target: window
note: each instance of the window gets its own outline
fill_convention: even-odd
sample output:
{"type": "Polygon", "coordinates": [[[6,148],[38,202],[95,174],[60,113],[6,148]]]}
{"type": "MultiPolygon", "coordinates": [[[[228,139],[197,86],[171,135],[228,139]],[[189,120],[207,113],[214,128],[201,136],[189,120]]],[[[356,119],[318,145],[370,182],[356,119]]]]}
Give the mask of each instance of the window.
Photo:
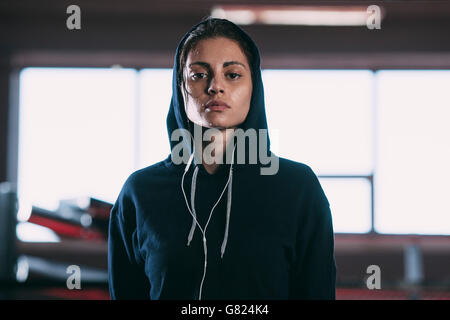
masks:
{"type": "MultiPolygon", "coordinates": [[[[450,98],[446,92],[450,79],[450,71],[383,71],[373,72],[369,70],[264,70],[263,75],[266,109],[273,150],[277,155],[309,165],[317,175],[330,202],[335,232],[362,233],[374,230],[383,233],[450,234],[450,214],[447,203],[449,192],[450,164],[450,98]]],[[[56,209],[59,199],[88,195],[111,202],[115,201],[124,182],[131,172],[163,160],[171,153],[166,126],[166,119],[172,93],[172,69],[123,69],[27,68],[22,71],[20,78],[19,183],[19,197],[47,209],[56,209]]]]}
{"type": "Polygon", "coordinates": [[[166,121],[172,95],[172,69],[145,69],[140,72],[140,87],[139,85],[140,99],[139,133],[140,140],[139,167],[142,168],[165,159],[171,152],[167,130],[166,121]]]}
{"type": "Polygon", "coordinates": [[[371,177],[373,170],[373,72],[366,70],[335,70],[264,70],[263,75],[268,123],[269,129],[279,131],[279,156],[309,165],[319,176],[323,188],[329,200],[333,218],[334,230],[338,232],[364,233],[371,230],[371,177]]]}
{"type": "Polygon", "coordinates": [[[365,178],[319,178],[321,184],[330,204],[330,209],[332,213],[333,223],[334,232],[357,233],[365,233],[371,231],[371,184],[369,180],[365,178]]]}
{"type": "Polygon", "coordinates": [[[117,198],[121,185],[134,168],[135,158],[135,134],[134,127],[136,104],[136,71],[129,69],[116,70],[110,69],[28,68],[20,73],[19,152],[18,192],[20,199],[48,209],[57,209],[59,199],[90,195],[112,202],[117,198]]]}
{"type": "Polygon", "coordinates": [[[377,147],[375,186],[375,225],[378,232],[389,233],[450,234],[450,209],[449,202],[450,188],[448,182],[450,178],[450,97],[448,93],[450,81],[450,71],[381,71],[376,73],[377,89],[377,147]]]}

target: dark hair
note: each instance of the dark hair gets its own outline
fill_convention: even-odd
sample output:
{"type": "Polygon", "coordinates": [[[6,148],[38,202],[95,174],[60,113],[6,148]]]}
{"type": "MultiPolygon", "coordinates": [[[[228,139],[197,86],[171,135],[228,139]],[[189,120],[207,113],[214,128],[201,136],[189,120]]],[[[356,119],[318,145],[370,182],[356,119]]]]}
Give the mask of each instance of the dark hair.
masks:
{"type": "Polygon", "coordinates": [[[236,41],[246,56],[253,78],[253,70],[252,65],[253,57],[251,49],[247,39],[243,35],[241,30],[233,23],[229,20],[210,17],[206,17],[195,29],[190,32],[185,41],[180,52],[178,61],[179,67],[177,74],[178,82],[182,90],[186,93],[186,88],[183,74],[189,52],[202,40],[220,37],[224,37],[236,41]]]}

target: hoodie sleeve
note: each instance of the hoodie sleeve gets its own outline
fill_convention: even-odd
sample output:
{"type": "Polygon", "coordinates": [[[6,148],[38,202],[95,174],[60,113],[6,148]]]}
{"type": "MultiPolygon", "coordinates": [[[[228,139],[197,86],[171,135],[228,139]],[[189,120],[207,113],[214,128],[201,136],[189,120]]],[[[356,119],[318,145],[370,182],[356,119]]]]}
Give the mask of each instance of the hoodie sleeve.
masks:
{"type": "Polygon", "coordinates": [[[290,300],[291,299],[335,300],[336,267],[334,253],[334,237],[331,212],[329,204],[317,177],[311,169],[313,177],[311,188],[315,194],[311,194],[312,200],[306,208],[303,208],[307,214],[304,220],[302,219],[303,226],[299,229],[296,246],[297,254],[291,276],[290,300]]]}
{"type": "Polygon", "coordinates": [[[138,247],[136,221],[136,210],[131,200],[126,194],[126,188],[124,187],[111,211],[110,215],[108,245],[108,268],[109,288],[111,299],[149,299],[150,285],[144,271],[144,264],[140,257],[138,247]]]}

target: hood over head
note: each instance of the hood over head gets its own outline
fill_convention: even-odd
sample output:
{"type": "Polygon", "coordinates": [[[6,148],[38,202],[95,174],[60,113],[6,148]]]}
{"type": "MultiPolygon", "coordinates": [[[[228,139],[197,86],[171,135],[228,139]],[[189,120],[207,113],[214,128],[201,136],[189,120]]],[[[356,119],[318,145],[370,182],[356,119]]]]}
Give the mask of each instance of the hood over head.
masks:
{"type": "MultiPolygon", "coordinates": [[[[220,249],[220,255],[223,259],[227,245],[232,204],[233,169],[239,171],[244,169],[249,170],[244,173],[253,174],[253,170],[260,169],[261,175],[266,168],[261,167],[273,158],[270,150],[270,143],[265,112],[264,93],[260,65],[260,56],[256,45],[246,32],[228,20],[208,18],[193,26],[189,32],[184,35],[177,48],[174,61],[172,88],[173,92],[169,111],[167,117],[167,127],[171,150],[171,154],[166,161],[178,169],[184,169],[181,181],[181,189],[188,209],[193,218],[190,231],[187,237],[187,247],[191,243],[197,226],[202,234],[205,260],[204,265],[203,279],[200,285],[199,300],[202,295],[203,280],[206,274],[207,258],[207,242],[205,234],[208,223],[202,228],[197,219],[195,200],[197,181],[197,175],[209,176],[202,163],[196,164],[193,146],[200,142],[193,131],[203,134],[204,130],[193,130],[201,128],[189,120],[186,114],[180,76],[180,57],[191,33],[205,26],[207,30],[217,22],[227,24],[232,30],[230,37],[243,38],[245,49],[241,47],[249,59],[252,77],[252,92],[249,111],[244,122],[239,125],[237,132],[244,133],[239,137],[233,136],[234,143],[233,152],[230,153],[228,147],[225,155],[227,163],[220,166],[218,172],[222,173],[211,175],[211,179],[219,178],[228,171],[228,178],[222,193],[211,210],[208,221],[209,222],[216,206],[220,201],[227,189],[226,204],[226,220],[223,240],[220,249]],[[190,193],[190,206],[184,188],[184,179],[194,158],[194,165],[190,193]],[[233,163],[229,164],[229,154],[233,155],[233,163]],[[254,135],[252,139],[245,136],[248,132],[254,135]],[[177,131],[174,138],[173,133],[178,129],[184,129],[177,131]]],[[[214,28],[211,38],[222,35],[220,29],[217,35],[214,28]]],[[[199,41],[211,37],[208,31],[206,37],[200,36],[199,41]]],[[[237,190],[236,195],[241,193],[237,190]]]]}
{"type": "MultiPolygon", "coordinates": [[[[174,61],[172,85],[172,97],[166,122],[172,156],[175,152],[174,147],[182,142],[185,148],[191,152],[188,154],[180,154],[183,158],[182,164],[171,162],[176,166],[184,167],[192,152],[192,141],[189,137],[177,138],[173,141],[171,140],[172,134],[176,129],[184,129],[190,132],[193,138],[192,123],[188,118],[185,111],[185,106],[181,86],[178,75],[180,66],[180,57],[182,49],[189,35],[199,27],[205,24],[220,20],[230,24],[244,39],[247,43],[252,56],[252,61],[249,61],[252,75],[253,88],[249,111],[245,121],[238,126],[246,132],[247,129],[255,129],[257,137],[260,133],[260,129],[266,129],[267,134],[260,140],[265,140],[266,146],[262,150],[266,158],[270,157],[270,142],[265,110],[264,92],[260,64],[260,56],[259,51],[255,43],[245,31],[235,24],[225,19],[208,18],[193,26],[182,38],[177,47],[174,61]]],[[[240,169],[255,164],[249,162],[249,147],[250,139],[245,138],[245,164],[240,164],[236,162],[236,155],[239,149],[236,149],[235,160],[233,165],[233,169],[240,169]]],[[[261,163],[260,150],[260,141],[256,146],[252,145],[257,151],[256,166],[260,166],[267,163],[267,161],[261,163]]]]}

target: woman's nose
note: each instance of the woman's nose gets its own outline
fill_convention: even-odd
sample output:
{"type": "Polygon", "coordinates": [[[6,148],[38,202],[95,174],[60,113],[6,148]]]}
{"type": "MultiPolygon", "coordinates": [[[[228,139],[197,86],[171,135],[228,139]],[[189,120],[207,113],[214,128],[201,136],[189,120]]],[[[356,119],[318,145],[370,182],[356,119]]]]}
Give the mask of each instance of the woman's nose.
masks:
{"type": "Polygon", "coordinates": [[[208,92],[208,94],[217,94],[218,92],[222,93],[224,92],[222,84],[215,78],[213,78],[210,82],[207,90],[208,92]]]}

